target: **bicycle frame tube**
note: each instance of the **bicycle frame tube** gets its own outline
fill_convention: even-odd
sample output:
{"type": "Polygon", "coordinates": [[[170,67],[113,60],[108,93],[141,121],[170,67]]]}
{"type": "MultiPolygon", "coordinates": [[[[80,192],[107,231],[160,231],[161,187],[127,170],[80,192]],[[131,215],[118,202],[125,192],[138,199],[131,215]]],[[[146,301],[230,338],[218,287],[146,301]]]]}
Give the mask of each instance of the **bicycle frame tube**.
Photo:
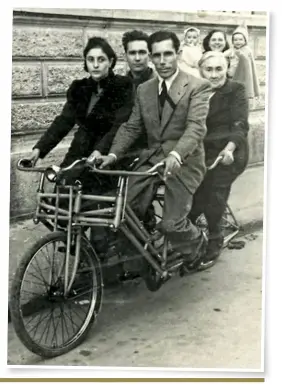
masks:
{"type": "Polygon", "coordinates": [[[138,238],[142,240],[145,244],[144,249],[148,249],[158,260],[162,262],[163,260],[162,256],[161,256],[151,243],[151,237],[137,217],[129,205],[127,205],[126,210],[125,217],[126,221],[129,225],[134,236],[136,234],[138,238]]]}
{"type": "Polygon", "coordinates": [[[69,288],[68,281],[69,260],[70,258],[71,241],[72,231],[72,220],[73,206],[72,208],[73,202],[73,189],[71,186],[70,190],[69,205],[69,217],[67,233],[67,248],[66,253],[65,272],[64,291],[65,296],[67,295],[68,291],[68,286],[69,288]]]}
{"type": "Polygon", "coordinates": [[[151,255],[142,245],[130,230],[125,224],[121,224],[120,229],[120,230],[126,237],[135,247],[141,254],[152,266],[161,276],[162,278],[166,278],[168,274],[169,273],[165,270],[161,268],[161,267],[154,259],[151,255]]]}
{"type": "Polygon", "coordinates": [[[60,186],[57,186],[56,193],[44,193],[43,187],[45,178],[44,174],[41,175],[40,184],[38,190],[38,204],[36,212],[36,218],[45,221],[48,219],[54,221],[54,227],[56,230],[59,220],[67,222],[67,238],[66,253],[65,272],[64,293],[67,295],[74,281],[79,262],[80,249],[82,232],[82,226],[99,226],[115,228],[119,228],[126,237],[155,270],[163,277],[167,277],[168,273],[166,268],[167,254],[167,247],[164,248],[162,257],[152,243],[150,234],[146,230],[143,225],[130,207],[126,202],[127,198],[128,176],[125,172],[119,178],[117,189],[115,196],[102,196],[82,193],[80,188],[76,186],[64,186],[64,188],[69,188],[69,193],[60,193],[60,186]],[[103,208],[99,208],[95,210],[81,210],[83,201],[91,202],[110,203],[115,204],[115,207],[103,208]],[[76,245],[74,265],[71,272],[69,273],[71,245],[73,235],[76,237],[76,245]],[[69,205],[68,210],[59,207],[59,203],[60,199],[69,199],[69,205]],[[55,205],[44,202],[44,198],[48,198],[55,199],[55,205]],[[42,212],[42,209],[48,210],[49,212],[42,212]],[[102,217],[107,216],[108,218],[102,217]]]}

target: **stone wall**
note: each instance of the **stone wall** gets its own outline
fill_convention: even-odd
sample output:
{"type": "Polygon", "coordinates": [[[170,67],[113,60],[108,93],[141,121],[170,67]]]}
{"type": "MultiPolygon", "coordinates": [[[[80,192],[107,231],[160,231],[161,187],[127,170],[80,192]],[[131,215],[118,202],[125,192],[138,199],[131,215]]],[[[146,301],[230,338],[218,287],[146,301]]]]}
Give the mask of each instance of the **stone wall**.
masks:
{"type": "MultiPolygon", "coordinates": [[[[127,70],[121,40],[124,31],[132,29],[141,29],[149,33],[162,28],[173,29],[182,40],[183,31],[189,24],[199,28],[203,38],[210,29],[218,25],[230,35],[236,26],[244,20],[248,25],[250,37],[250,45],[254,53],[261,86],[262,96],[260,101],[254,105],[250,114],[250,122],[251,128],[249,137],[251,150],[250,163],[263,161],[264,151],[264,119],[266,72],[266,31],[267,17],[263,14],[254,15],[250,13],[212,12],[202,11],[190,13],[155,11],[72,9],[14,9],[13,26],[12,102],[11,143],[11,218],[19,218],[33,211],[35,206],[35,195],[37,176],[16,171],[16,161],[30,152],[32,146],[61,110],[65,100],[65,92],[73,79],[85,76],[83,69],[82,52],[88,38],[94,35],[102,36],[108,39],[118,53],[118,62],[115,70],[122,75],[127,70]]],[[[59,162],[73,133],[70,134],[48,157],[45,163],[59,162]]]]}

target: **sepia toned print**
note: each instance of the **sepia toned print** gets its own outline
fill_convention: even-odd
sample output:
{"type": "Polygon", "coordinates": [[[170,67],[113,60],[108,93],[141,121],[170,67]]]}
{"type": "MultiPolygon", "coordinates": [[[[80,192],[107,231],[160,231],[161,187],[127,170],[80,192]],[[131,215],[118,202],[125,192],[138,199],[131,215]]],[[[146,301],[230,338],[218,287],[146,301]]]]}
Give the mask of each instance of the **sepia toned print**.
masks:
{"type": "Polygon", "coordinates": [[[261,359],[264,347],[262,328],[263,232],[263,192],[267,50],[266,31],[268,21],[267,12],[213,11],[183,12],[143,11],[124,10],[66,9],[14,9],[13,26],[10,229],[8,365],[153,367],[228,370],[260,370],[263,366],[261,359]]]}

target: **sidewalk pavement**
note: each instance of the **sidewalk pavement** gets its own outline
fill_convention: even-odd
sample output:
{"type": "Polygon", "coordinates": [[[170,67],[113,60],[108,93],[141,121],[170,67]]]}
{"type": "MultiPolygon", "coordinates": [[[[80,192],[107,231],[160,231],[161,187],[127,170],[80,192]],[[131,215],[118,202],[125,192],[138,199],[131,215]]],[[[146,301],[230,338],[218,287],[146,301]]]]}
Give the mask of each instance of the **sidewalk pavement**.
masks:
{"type": "MultiPolygon", "coordinates": [[[[250,232],[262,227],[263,223],[263,210],[264,188],[264,169],[263,165],[249,167],[233,184],[229,203],[240,225],[243,232],[250,232]]],[[[21,259],[24,252],[39,238],[48,233],[48,231],[42,224],[34,225],[32,219],[20,222],[10,224],[9,277],[9,281],[10,283],[17,265],[21,259]]]]}

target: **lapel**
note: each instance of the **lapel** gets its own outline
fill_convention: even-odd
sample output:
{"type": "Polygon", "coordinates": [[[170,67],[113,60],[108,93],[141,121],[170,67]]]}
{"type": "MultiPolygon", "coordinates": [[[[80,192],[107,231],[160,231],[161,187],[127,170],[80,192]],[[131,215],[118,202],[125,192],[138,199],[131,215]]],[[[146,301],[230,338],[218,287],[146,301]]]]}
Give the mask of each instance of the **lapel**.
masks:
{"type": "Polygon", "coordinates": [[[154,80],[147,85],[148,89],[146,95],[146,103],[148,107],[147,111],[150,116],[150,120],[156,122],[159,126],[160,124],[159,111],[159,100],[158,91],[159,93],[158,86],[158,79],[157,76],[154,80]]]}
{"type": "Polygon", "coordinates": [[[210,101],[209,115],[208,116],[209,118],[214,115],[216,115],[218,111],[222,109],[223,106],[225,106],[225,102],[227,98],[229,93],[232,92],[231,81],[227,80],[223,87],[217,90],[211,98],[210,101]]]}
{"type": "Polygon", "coordinates": [[[163,131],[166,127],[169,122],[176,107],[176,106],[184,94],[186,90],[186,87],[188,83],[188,76],[184,73],[180,70],[179,73],[176,78],[173,82],[169,90],[168,94],[175,106],[173,109],[173,105],[167,101],[165,103],[162,114],[161,121],[161,130],[163,131]]]}
{"type": "Polygon", "coordinates": [[[93,86],[91,84],[91,79],[87,77],[85,84],[81,88],[78,97],[77,114],[80,121],[87,123],[87,121],[91,120],[95,117],[103,115],[105,106],[109,108],[112,96],[115,92],[115,80],[114,76],[110,76],[105,84],[105,86],[98,100],[88,115],[87,112],[91,98],[93,90],[93,86]]]}

